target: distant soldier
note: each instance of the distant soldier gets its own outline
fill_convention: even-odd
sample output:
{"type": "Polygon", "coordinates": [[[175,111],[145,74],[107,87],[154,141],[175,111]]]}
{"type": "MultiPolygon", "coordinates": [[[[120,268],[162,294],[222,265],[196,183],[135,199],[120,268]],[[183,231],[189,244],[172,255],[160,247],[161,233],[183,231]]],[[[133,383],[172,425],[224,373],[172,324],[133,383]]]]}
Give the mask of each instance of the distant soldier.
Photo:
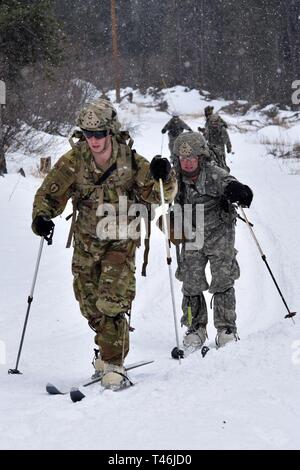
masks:
{"type": "Polygon", "coordinates": [[[172,156],[173,153],[173,147],[175,139],[185,130],[192,131],[192,129],[182,120],[180,118],[178,114],[173,114],[173,116],[167,123],[163,128],[161,131],[164,135],[168,130],[169,144],[169,149],[172,156]]]}
{"type": "Polygon", "coordinates": [[[206,106],[204,110],[205,115],[206,119],[206,122],[209,118],[213,113],[214,107],[212,106],[206,106]]]}
{"type": "Polygon", "coordinates": [[[105,100],[110,101],[110,99],[105,92],[106,91],[102,91],[102,93],[100,97],[100,99],[104,99],[105,100]]]}
{"type": "MultiPolygon", "coordinates": [[[[206,118],[205,126],[204,128],[200,127],[198,127],[198,131],[202,132],[204,134],[209,124],[210,117],[213,115],[214,107],[212,106],[206,106],[204,109],[205,118],[206,118]]],[[[227,130],[228,126],[227,123],[218,115],[217,115],[219,119],[220,124],[224,126],[227,130]]]]}
{"type": "Polygon", "coordinates": [[[225,125],[223,123],[225,122],[216,114],[211,114],[207,120],[207,124],[204,131],[202,130],[204,136],[208,142],[210,148],[213,152],[215,156],[215,161],[220,167],[230,171],[230,168],[226,165],[225,150],[225,145],[226,147],[227,153],[231,153],[232,147],[230,139],[225,125]]]}
{"type": "MultiPolygon", "coordinates": [[[[214,113],[214,107],[212,106],[206,106],[204,110],[206,120],[205,127],[207,127],[209,123],[210,118],[214,113]]],[[[228,126],[226,122],[218,115],[217,115],[221,124],[226,128],[228,128],[228,126]]]]}

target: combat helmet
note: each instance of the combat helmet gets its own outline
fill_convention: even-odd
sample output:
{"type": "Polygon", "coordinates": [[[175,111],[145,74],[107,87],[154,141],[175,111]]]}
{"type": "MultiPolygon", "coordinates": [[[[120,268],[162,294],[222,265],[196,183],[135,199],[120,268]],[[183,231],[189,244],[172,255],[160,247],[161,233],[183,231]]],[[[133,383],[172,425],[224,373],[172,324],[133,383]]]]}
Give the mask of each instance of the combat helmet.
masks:
{"type": "Polygon", "coordinates": [[[121,125],[117,117],[117,113],[113,105],[108,101],[104,99],[100,98],[97,100],[86,104],[79,113],[77,120],[77,124],[82,130],[93,131],[97,131],[106,130],[110,132],[110,134],[117,135],[121,127],[121,125]]]}
{"type": "Polygon", "coordinates": [[[203,156],[210,157],[209,149],[208,148],[206,142],[204,138],[200,133],[196,132],[187,132],[179,135],[176,139],[174,143],[173,152],[177,157],[182,156],[187,156],[185,157],[194,156],[203,156]]]}

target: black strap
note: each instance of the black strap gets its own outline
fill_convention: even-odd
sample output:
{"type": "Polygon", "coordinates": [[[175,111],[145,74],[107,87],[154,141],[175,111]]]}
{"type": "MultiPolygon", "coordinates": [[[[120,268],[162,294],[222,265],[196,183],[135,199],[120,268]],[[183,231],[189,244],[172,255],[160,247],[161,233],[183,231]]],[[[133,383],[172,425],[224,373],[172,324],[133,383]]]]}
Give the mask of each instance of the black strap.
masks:
{"type": "Polygon", "coordinates": [[[151,225],[151,221],[150,212],[148,209],[148,214],[147,223],[148,227],[147,228],[147,233],[144,242],[144,256],[141,275],[145,277],[146,277],[146,269],[148,264],[148,260],[150,247],[151,225]]]}
{"type": "Polygon", "coordinates": [[[95,184],[96,185],[100,185],[104,182],[105,182],[108,177],[117,169],[117,163],[115,162],[108,168],[98,180],[95,184]]]}
{"type": "MultiPolygon", "coordinates": [[[[95,184],[96,185],[100,185],[105,182],[108,177],[117,169],[117,163],[115,162],[108,168],[98,180],[95,184]]],[[[136,171],[138,168],[134,155],[136,152],[135,150],[131,150],[132,154],[132,169],[136,171]]]]}

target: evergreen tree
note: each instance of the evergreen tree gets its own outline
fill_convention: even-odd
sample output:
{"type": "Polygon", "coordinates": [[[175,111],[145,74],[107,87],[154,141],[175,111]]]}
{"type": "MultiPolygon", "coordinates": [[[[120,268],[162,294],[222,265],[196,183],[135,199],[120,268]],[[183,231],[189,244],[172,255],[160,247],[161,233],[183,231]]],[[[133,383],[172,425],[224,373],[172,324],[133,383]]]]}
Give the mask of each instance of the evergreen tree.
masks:
{"type": "Polygon", "coordinates": [[[0,144],[0,173],[6,172],[5,151],[14,135],[13,129],[17,132],[22,116],[22,111],[27,109],[22,99],[22,89],[30,84],[26,84],[26,70],[36,64],[43,65],[45,71],[60,61],[62,52],[60,46],[62,35],[59,24],[53,14],[52,1],[48,0],[35,1],[19,0],[2,0],[0,6],[0,79],[5,81],[7,88],[7,104],[2,116],[2,125],[4,130],[0,144]]]}

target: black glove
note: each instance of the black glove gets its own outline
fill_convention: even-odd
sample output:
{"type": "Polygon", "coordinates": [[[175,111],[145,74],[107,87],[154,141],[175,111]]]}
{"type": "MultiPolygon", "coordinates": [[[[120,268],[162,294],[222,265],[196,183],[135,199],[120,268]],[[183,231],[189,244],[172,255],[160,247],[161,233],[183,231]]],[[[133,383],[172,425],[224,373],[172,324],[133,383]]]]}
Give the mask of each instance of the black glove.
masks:
{"type": "Polygon", "coordinates": [[[167,132],[165,131],[167,130],[163,129],[160,131],[164,134],[167,132]]]}
{"type": "Polygon", "coordinates": [[[244,207],[250,207],[253,197],[253,192],[248,186],[244,185],[237,181],[233,181],[228,184],[229,185],[225,188],[224,195],[231,203],[237,203],[244,207]]]}
{"type": "Polygon", "coordinates": [[[168,177],[171,170],[171,166],[169,161],[165,158],[163,158],[159,155],[156,155],[152,160],[150,164],[150,171],[151,175],[154,179],[158,181],[160,178],[164,181],[166,181],[168,177]]]}
{"type": "Polygon", "coordinates": [[[52,220],[46,218],[43,216],[39,215],[34,218],[34,219],[32,223],[32,228],[35,234],[36,234],[42,237],[46,237],[50,235],[51,232],[55,225],[52,220]]]}

